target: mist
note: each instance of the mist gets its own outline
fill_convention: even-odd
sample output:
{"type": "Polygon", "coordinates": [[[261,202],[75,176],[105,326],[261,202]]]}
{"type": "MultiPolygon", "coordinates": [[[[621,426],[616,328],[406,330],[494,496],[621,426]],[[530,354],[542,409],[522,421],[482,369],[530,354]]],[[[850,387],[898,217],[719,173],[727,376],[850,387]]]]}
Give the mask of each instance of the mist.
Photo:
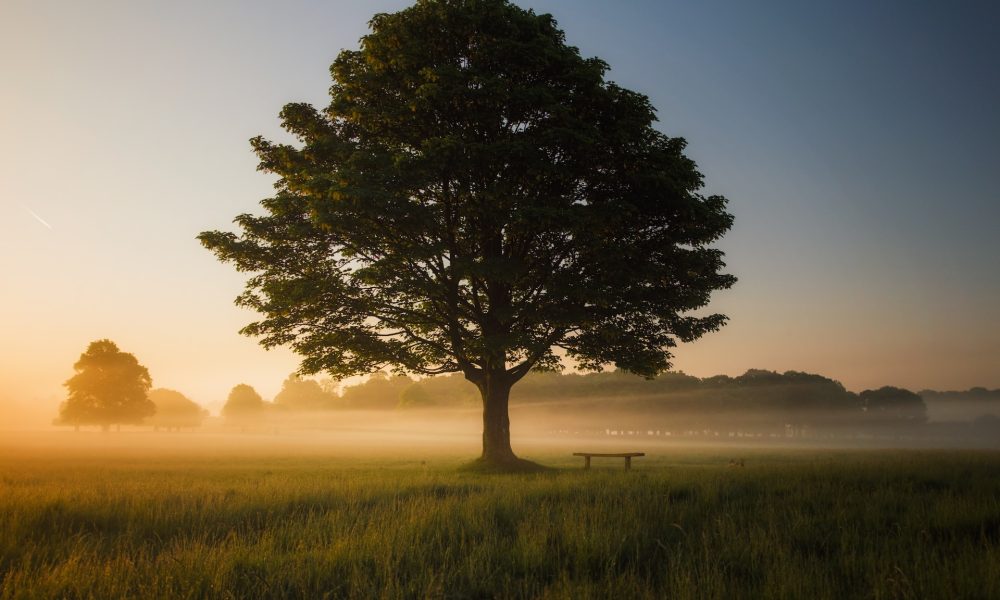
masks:
{"type": "Polygon", "coordinates": [[[8,394],[7,396],[0,396],[0,431],[35,430],[50,428],[59,407],[60,401],[56,399],[43,400],[37,399],[33,401],[16,399],[8,394]]]}
{"type": "MultiPolygon", "coordinates": [[[[513,388],[510,408],[512,443],[519,452],[566,452],[612,448],[640,451],[679,446],[881,448],[975,448],[1000,446],[1000,391],[977,388],[964,392],[909,391],[890,387],[853,393],[834,380],[814,374],[752,370],[741,376],[700,378],[671,372],[650,381],[618,372],[587,374],[534,373],[513,388]]],[[[138,425],[125,424],[108,433],[85,425],[78,431],[54,424],[57,408],[49,403],[32,404],[3,399],[0,415],[8,441],[24,446],[118,448],[190,453],[329,452],[350,456],[408,457],[452,454],[475,457],[480,448],[483,422],[478,390],[458,375],[418,379],[378,374],[364,382],[349,386],[289,376],[274,399],[259,398],[259,406],[248,412],[222,410],[213,415],[175,390],[156,389],[149,395],[160,403],[159,412],[138,425]],[[178,420],[177,402],[194,417],[178,420]],[[178,398],[168,407],[162,398],[178,398]]]]}

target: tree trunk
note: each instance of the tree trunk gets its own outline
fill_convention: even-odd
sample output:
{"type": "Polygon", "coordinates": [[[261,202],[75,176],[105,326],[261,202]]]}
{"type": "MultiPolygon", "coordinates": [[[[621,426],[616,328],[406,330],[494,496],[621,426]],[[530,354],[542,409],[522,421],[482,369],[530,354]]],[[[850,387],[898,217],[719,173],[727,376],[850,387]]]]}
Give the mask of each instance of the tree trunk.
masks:
{"type": "Polygon", "coordinates": [[[484,373],[482,381],[476,383],[481,393],[483,401],[483,449],[481,457],[482,462],[495,465],[500,465],[514,463],[518,461],[511,448],[510,441],[510,422],[508,410],[509,396],[512,383],[505,372],[484,373]]]}

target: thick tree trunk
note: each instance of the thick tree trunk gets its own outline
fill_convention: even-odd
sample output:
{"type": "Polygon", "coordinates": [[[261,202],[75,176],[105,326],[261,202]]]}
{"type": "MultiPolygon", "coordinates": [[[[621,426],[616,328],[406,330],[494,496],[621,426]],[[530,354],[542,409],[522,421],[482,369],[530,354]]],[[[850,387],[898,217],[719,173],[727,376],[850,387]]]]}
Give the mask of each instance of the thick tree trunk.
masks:
{"type": "Polygon", "coordinates": [[[481,393],[483,401],[483,448],[481,459],[484,463],[499,465],[514,463],[518,461],[511,448],[510,439],[510,422],[508,410],[509,400],[509,395],[512,383],[506,373],[495,373],[485,373],[481,382],[475,382],[481,393]]]}

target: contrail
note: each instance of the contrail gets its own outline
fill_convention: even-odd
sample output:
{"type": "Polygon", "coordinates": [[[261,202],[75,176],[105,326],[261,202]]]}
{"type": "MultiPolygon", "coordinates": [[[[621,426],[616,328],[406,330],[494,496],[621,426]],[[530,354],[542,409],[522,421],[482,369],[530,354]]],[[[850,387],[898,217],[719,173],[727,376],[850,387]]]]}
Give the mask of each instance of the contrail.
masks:
{"type": "Polygon", "coordinates": [[[38,221],[43,225],[51,230],[53,227],[46,221],[36,213],[32,210],[26,206],[22,204],[22,208],[23,208],[38,221]]]}

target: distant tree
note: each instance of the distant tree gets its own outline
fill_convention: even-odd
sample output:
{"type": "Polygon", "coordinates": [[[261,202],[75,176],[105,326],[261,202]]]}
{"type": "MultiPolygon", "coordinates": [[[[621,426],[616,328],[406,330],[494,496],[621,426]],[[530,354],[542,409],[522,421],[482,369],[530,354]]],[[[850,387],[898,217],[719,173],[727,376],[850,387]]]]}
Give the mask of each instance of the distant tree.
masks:
{"type": "Polygon", "coordinates": [[[58,423],[78,426],[85,425],[99,425],[106,430],[112,425],[141,424],[145,418],[155,414],[156,408],[147,395],[151,385],[151,378],[147,369],[139,363],[134,355],[120,351],[115,342],[105,339],[92,342],[74,365],[75,375],[65,382],[69,395],[66,401],[61,405],[58,423]]]}
{"type": "Polygon", "coordinates": [[[413,379],[406,376],[390,376],[380,371],[373,374],[364,382],[357,385],[347,387],[344,391],[342,398],[343,405],[351,409],[374,410],[394,408],[398,406],[402,391],[413,384],[413,379]]]}
{"type": "Polygon", "coordinates": [[[840,382],[815,374],[793,371],[782,373],[751,368],[742,375],[730,380],[729,384],[735,393],[731,396],[745,408],[779,411],[779,416],[794,424],[814,424],[829,422],[831,418],[856,419],[861,417],[861,406],[856,395],[846,390],[840,382]]]}
{"type": "Polygon", "coordinates": [[[520,383],[515,395],[511,394],[514,402],[532,402],[562,399],[566,400],[585,397],[598,397],[609,398],[632,396],[647,396],[671,393],[682,390],[697,387],[700,382],[697,378],[678,373],[669,372],[663,373],[654,378],[642,378],[620,369],[608,372],[580,374],[576,373],[564,374],[549,372],[536,372],[528,374],[520,383]]]}
{"type": "Polygon", "coordinates": [[[430,407],[438,405],[434,398],[420,382],[416,382],[403,389],[399,396],[398,408],[419,408],[430,407]]]}
{"type": "Polygon", "coordinates": [[[147,422],[156,429],[163,428],[169,429],[192,428],[199,427],[207,414],[206,410],[176,390],[160,388],[149,391],[149,397],[156,408],[156,414],[147,422]]]}
{"type": "MultiPolygon", "coordinates": [[[[472,407],[481,402],[479,391],[460,374],[451,374],[424,378],[415,383],[410,387],[419,387],[426,396],[427,403],[437,406],[455,406],[472,407]]],[[[407,405],[419,405],[421,401],[421,395],[408,397],[407,405]]],[[[400,397],[402,401],[410,388],[405,388],[400,397]]]]}
{"type": "Polygon", "coordinates": [[[865,390],[859,394],[859,398],[868,416],[872,420],[887,423],[923,423],[927,421],[927,407],[923,399],[917,394],[907,390],[890,386],[886,386],[875,390],[865,390]]]}
{"type": "Polygon", "coordinates": [[[339,398],[342,386],[340,381],[329,377],[326,377],[319,380],[319,385],[324,392],[335,398],[339,398]]]}
{"type": "Polygon", "coordinates": [[[304,411],[328,409],[333,407],[337,399],[335,395],[323,389],[320,383],[314,380],[301,378],[299,375],[292,373],[283,383],[281,391],[274,398],[274,407],[295,411],[304,411]]]}
{"type": "Polygon", "coordinates": [[[654,129],[655,111],[647,97],[604,80],[608,65],[569,46],[554,19],[500,0],[422,0],[400,13],[375,15],[359,50],[343,50],[332,66],[331,104],[322,112],[306,104],[288,104],[281,113],[284,128],[299,139],[297,147],[253,139],[261,170],[278,175],[277,195],[262,202],[267,216],[240,215],[236,220],[243,233],[205,231],[198,238],[222,260],[252,274],[238,302],[263,314],[263,319],[242,329],[267,347],[289,345],[304,357],[300,371],[346,377],[388,368],[423,375],[460,372],[479,389],[483,403],[482,463],[501,468],[522,465],[511,450],[508,408],[511,387],[533,369],[554,369],[566,355],[582,369],[599,370],[608,364],[650,378],[670,368],[671,347],[722,327],[727,317],[703,312],[712,292],[732,286],[736,278],[724,273],[723,253],[712,246],[733,224],[724,197],[702,195],[703,177],[684,152],[685,142],[654,129]]]}
{"type": "Polygon", "coordinates": [[[266,404],[261,396],[250,386],[246,384],[238,384],[232,389],[222,410],[222,415],[230,422],[244,426],[252,422],[257,421],[263,418],[266,404]]]}

